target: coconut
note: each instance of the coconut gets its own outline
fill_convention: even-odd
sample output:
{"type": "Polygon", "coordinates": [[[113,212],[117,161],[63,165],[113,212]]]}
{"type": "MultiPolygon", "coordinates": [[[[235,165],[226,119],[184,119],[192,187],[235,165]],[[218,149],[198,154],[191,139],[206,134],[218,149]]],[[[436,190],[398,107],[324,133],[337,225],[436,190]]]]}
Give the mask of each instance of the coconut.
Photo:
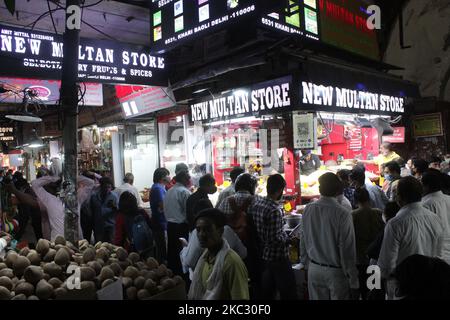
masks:
{"type": "Polygon", "coordinates": [[[102,284],[106,279],[110,279],[114,278],[114,272],[111,268],[107,267],[103,267],[100,273],[99,278],[99,280],[102,284]]]}
{"type": "Polygon", "coordinates": [[[11,279],[14,278],[14,273],[12,269],[8,268],[3,268],[5,269],[0,270],[0,277],[4,277],[3,276],[7,277],[11,279]]]}
{"type": "Polygon", "coordinates": [[[42,260],[45,262],[50,262],[54,261],[57,251],[54,249],[49,249],[45,255],[44,255],[42,260]]]}
{"type": "Polygon", "coordinates": [[[11,298],[11,293],[9,289],[5,287],[0,286],[0,300],[10,300],[11,298]]]}
{"type": "Polygon", "coordinates": [[[0,270],[7,268],[7,265],[6,264],[2,262],[1,264],[0,262],[0,270]]]}
{"type": "Polygon", "coordinates": [[[133,264],[137,263],[140,259],[139,253],[138,255],[136,252],[132,252],[128,255],[128,259],[130,259],[133,264]]]}
{"type": "Polygon", "coordinates": [[[52,277],[59,277],[62,275],[63,271],[63,269],[58,265],[54,262],[50,263],[48,263],[44,265],[44,272],[52,277]]]}
{"type": "Polygon", "coordinates": [[[115,275],[116,276],[120,276],[122,274],[122,270],[119,264],[115,262],[109,265],[109,266],[113,271],[115,275]]]}
{"type": "Polygon", "coordinates": [[[62,236],[58,235],[55,240],[55,245],[59,245],[58,244],[62,245],[66,245],[66,239],[62,236]]]}
{"type": "Polygon", "coordinates": [[[27,300],[27,296],[24,294],[17,294],[10,300],[27,300]]]}
{"type": "Polygon", "coordinates": [[[157,269],[159,267],[159,263],[158,262],[155,258],[151,257],[146,260],[147,266],[148,266],[150,270],[157,269]]]}
{"type": "Polygon", "coordinates": [[[19,255],[14,262],[13,266],[15,275],[19,277],[21,277],[23,274],[25,269],[31,264],[28,258],[25,258],[27,257],[19,255]]]}
{"type": "Polygon", "coordinates": [[[94,269],[89,267],[81,267],[80,270],[81,277],[81,281],[92,281],[96,277],[96,273],[94,269]]]}
{"type": "Polygon", "coordinates": [[[166,290],[174,288],[176,285],[175,281],[173,279],[167,278],[169,279],[166,279],[162,281],[161,280],[161,284],[164,288],[166,290]]]}
{"type": "Polygon", "coordinates": [[[35,266],[30,266],[26,268],[24,274],[24,279],[28,282],[32,284],[36,284],[41,280],[44,278],[44,273],[41,267],[35,266]]]}
{"type": "Polygon", "coordinates": [[[151,296],[147,289],[142,289],[137,292],[137,296],[138,300],[143,300],[147,299],[151,296]]]}
{"type": "Polygon", "coordinates": [[[49,251],[50,247],[50,242],[47,240],[43,239],[39,239],[39,240],[36,246],[36,251],[42,256],[40,257],[44,257],[47,252],[49,251]]]}
{"type": "Polygon", "coordinates": [[[33,295],[32,295],[28,297],[28,300],[31,300],[38,301],[39,299],[37,296],[33,295]]]}
{"type": "Polygon", "coordinates": [[[34,291],[34,287],[31,283],[27,282],[22,282],[17,285],[14,290],[16,295],[21,294],[23,294],[28,297],[29,296],[33,295],[34,291]]]}
{"type": "Polygon", "coordinates": [[[14,285],[13,280],[8,277],[4,276],[3,276],[1,277],[0,278],[0,287],[4,287],[11,291],[14,285]]]}
{"type": "Polygon", "coordinates": [[[119,260],[120,261],[124,261],[128,258],[128,254],[127,254],[126,250],[121,247],[119,247],[116,251],[116,255],[119,260]]]}
{"type": "Polygon", "coordinates": [[[82,291],[83,289],[87,289],[89,288],[94,291],[96,290],[96,285],[94,281],[82,281],[80,284],[82,291]]]}
{"type": "Polygon", "coordinates": [[[139,276],[134,279],[134,286],[139,290],[144,288],[145,281],[146,281],[144,277],[140,276],[139,276]]]}
{"type": "Polygon", "coordinates": [[[32,265],[39,266],[41,261],[41,257],[40,256],[35,250],[32,250],[28,253],[27,257],[32,265]]]}
{"type": "Polygon", "coordinates": [[[129,277],[133,279],[133,280],[139,276],[139,270],[134,267],[130,266],[128,267],[127,267],[124,273],[125,278],[126,277],[129,277]]]}
{"type": "Polygon", "coordinates": [[[25,256],[25,257],[29,254],[30,250],[28,247],[26,247],[22,248],[19,252],[20,257],[21,256],[25,256]]]}
{"type": "Polygon", "coordinates": [[[49,278],[48,282],[51,286],[52,285],[54,289],[60,288],[63,284],[63,282],[59,279],[55,277],[54,277],[50,279],[49,278]]]}
{"type": "Polygon", "coordinates": [[[52,297],[54,293],[54,289],[52,285],[50,284],[45,280],[40,280],[42,281],[39,281],[36,287],[36,295],[39,299],[43,300],[47,300],[51,297],[52,297]]]}
{"type": "Polygon", "coordinates": [[[109,251],[105,247],[101,247],[96,251],[96,255],[97,259],[101,259],[106,262],[107,260],[108,262],[109,255],[109,251]]]}
{"type": "Polygon", "coordinates": [[[96,257],[96,253],[94,249],[90,248],[87,248],[83,253],[83,260],[86,264],[87,263],[91,261],[95,261],[96,257]]]}
{"type": "Polygon", "coordinates": [[[99,275],[101,271],[102,267],[99,262],[95,261],[91,261],[87,263],[88,266],[95,270],[97,276],[98,275],[99,275]]]}
{"type": "Polygon", "coordinates": [[[5,263],[6,264],[8,268],[13,268],[14,263],[18,257],[19,256],[16,252],[12,251],[9,251],[6,256],[5,263]]]}
{"type": "Polygon", "coordinates": [[[69,252],[64,248],[62,248],[58,250],[55,257],[55,263],[61,266],[66,266],[70,261],[70,257],[69,252]]]}

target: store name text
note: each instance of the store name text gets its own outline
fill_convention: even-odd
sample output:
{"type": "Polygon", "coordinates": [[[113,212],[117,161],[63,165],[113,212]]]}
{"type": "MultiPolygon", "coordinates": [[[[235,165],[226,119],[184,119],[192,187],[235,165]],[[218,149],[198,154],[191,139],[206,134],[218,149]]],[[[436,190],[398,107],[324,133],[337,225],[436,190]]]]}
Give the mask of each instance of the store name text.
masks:
{"type": "Polygon", "coordinates": [[[283,84],[271,86],[259,89],[247,90],[234,90],[233,94],[228,96],[202,102],[191,105],[192,121],[199,121],[251,113],[268,110],[277,109],[290,106],[291,103],[289,95],[290,83],[283,83],[283,84]]]}
{"type": "Polygon", "coordinates": [[[390,96],[388,95],[372,93],[364,91],[354,90],[330,86],[317,85],[309,82],[302,82],[302,100],[304,104],[335,107],[353,109],[370,110],[383,112],[404,113],[404,106],[406,98],[390,96]]]}

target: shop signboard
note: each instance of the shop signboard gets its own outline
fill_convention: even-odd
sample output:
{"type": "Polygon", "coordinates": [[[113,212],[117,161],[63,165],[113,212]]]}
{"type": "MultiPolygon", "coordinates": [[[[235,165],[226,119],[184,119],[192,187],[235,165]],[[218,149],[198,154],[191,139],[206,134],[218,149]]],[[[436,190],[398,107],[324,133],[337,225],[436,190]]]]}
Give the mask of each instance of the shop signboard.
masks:
{"type": "Polygon", "coordinates": [[[280,10],[268,14],[262,15],[259,22],[262,27],[289,34],[299,36],[303,36],[315,40],[320,40],[320,30],[318,6],[317,5],[316,0],[290,0],[285,2],[288,6],[280,10]]]}
{"type": "Polygon", "coordinates": [[[355,113],[395,114],[403,114],[405,111],[405,105],[407,101],[407,97],[389,95],[378,92],[372,92],[365,90],[340,86],[318,84],[302,80],[300,88],[300,98],[303,105],[311,105],[315,109],[323,111],[331,111],[355,113]]]}
{"type": "Polygon", "coordinates": [[[14,142],[15,140],[15,134],[16,134],[14,126],[8,125],[1,125],[0,128],[0,142],[14,142]]]}
{"type": "Polygon", "coordinates": [[[205,35],[216,30],[229,27],[246,18],[257,17],[260,12],[266,12],[281,7],[284,1],[262,0],[157,0],[153,0],[150,9],[150,28],[151,42],[150,46],[153,52],[163,51],[174,47],[182,43],[205,35]]]}
{"type": "Polygon", "coordinates": [[[285,112],[291,110],[291,90],[292,77],[289,76],[257,84],[247,87],[231,90],[228,92],[220,95],[216,95],[192,102],[189,106],[189,114],[191,122],[199,121],[203,122],[227,120],[228,119],[255,116],[285,112]]]}
{"type": "Polygon", "coordinates": [[[320,40],[325,43],[366,57],[375,60],[380,60],[379,49],[376,30],[372,30],[367,27],[367,21],[371,14],[367,9],[375,1],[367,0],[317,0],[320,19],[319,23],[320,31],[320,40]]]}
{"type": "MultiPolygon", "coordinates": [[[[148,49],[112,41],[87,39],[81,38],[78,53],[79,62],[78,69],[78,81],[90,82],[140,84],[159,86],[167,86],[168,82],[164,57],[150,54],[148,49]]],[[[26,29],[0,25],[0,74],[8,76],[23,77],[60,80],[62,73],[63,51],[63,37],[59,35],[26,29]]]]}
{"type": "Polygon", "coordinates": [[[405,127],[394,127],[394,133],[391,135],[381,137],[383,142],[396,143],[405,143],[405,127]]]}
{"type": "Polygon", "coordinates": [[[169,96],[168,88],[158,87],[148,87],[143,89],[119,99],[121,105],[126,119],[133,118],[142,115],[169,108],[175,106],[176,102],[173,97],[169,96]]]}
{"type": "MultiPolygon", "coordinates": [[[[9,92],[1,93],[0,96],[0,101],[3,103],[23,103],[23,90],[26,89],[33,90],[36,95],[35,100],[42,104],[49,105],[53,105],[57,104],[60,98],[60,91],[61,81],[57,80],[46,80],[30,79],[14,78],[0,77],[0,84],[9,92]]],[[[89,106],[103,106],[103,95],[102,84],[98,83],[83,83],[80,84],[81,90],[84,94],[81,104],[89,106]]],[[[81,98],[80,93],[78,98],[81,98]]]]}
{"type": "Polygon", "coordinates": [[[332,113],[367,114],[394,116],[398,116],[406,113],[409,105],[411,105],[414,99],[420,97],[419,89],[416,84],[379,73],[347,68],[335,65],[313,61],[308,61],[303,64],[301,73],[296,74],[296,83],[299,100],[297,105],[299,109],[321,111],[332,113]]]}
{"type": "Polygon", "coordinates": [[[413,133],[415,138],[442,136],[443,134],[442,118],[441,113],[434,113],[430,114],[418,115],[413,118],[413,133]]]}

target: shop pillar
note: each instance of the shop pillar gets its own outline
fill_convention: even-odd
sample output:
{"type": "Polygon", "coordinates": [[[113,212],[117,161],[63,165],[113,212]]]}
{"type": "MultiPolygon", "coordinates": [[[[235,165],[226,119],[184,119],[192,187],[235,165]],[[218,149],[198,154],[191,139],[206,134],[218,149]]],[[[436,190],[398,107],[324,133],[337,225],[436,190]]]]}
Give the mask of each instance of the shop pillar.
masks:
{"type": "Polygon", "coordinates": [[[77,246],[79,223],[79,215],[77,197],[77,186],[76,182],[78,174],[77,161],[78,98],[78,89],[77,85],[78,65],[79,29],[79,23],[77,26],[77,21],[81,22],[81,15],[80,0],[68,0],[66,3],[66,22],[65,31],[63,39],[63,56],[64,54],[62,69],[61,96],[63,115],[63,135],[64,153],[63,164],[64,192],[63,198],[65,211],[65,228],[64,235],[66,239],[77,246]],[[75,12],[68,11],[67,8],[74,8],[75,12]],[[77,8],[79,12],[76,12],[77,8]]]}

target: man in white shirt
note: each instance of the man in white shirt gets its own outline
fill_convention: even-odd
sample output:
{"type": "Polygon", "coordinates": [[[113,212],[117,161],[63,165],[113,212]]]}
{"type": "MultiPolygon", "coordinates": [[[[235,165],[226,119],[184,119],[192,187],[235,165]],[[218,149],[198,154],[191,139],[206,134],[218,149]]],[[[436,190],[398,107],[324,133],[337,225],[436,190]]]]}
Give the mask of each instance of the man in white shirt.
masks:
{"type": "Polygon", "coordinates": [[[443,174],[436,170],[430,170],[423,174],[422,181],[425,195],[422,200],[423,206],[438,215],[441,220],[441,222],[443,229],[443,240],[440,258],[444,260],[450,265],[450,196],[446,195],[442,192],[442,176],[443,174]]]}
{"type": "Polygon", "coordinates": [[[359,295],[359,285],[358,272],[356,268],[356,252],[354,228],[351,213],[337,203],[336,196],[341,184],[339,179],[334,173],[326,173],[319,178],[321,198],[317,201],[308,205],[303,215],[302,231],[300,233],[301,261],[303,265],[308,266],[308,288],[311,300],[338,300],[357,299],[359,295]]]}
{"type": "Polygon", "coordinates": [[[175,177],[176,184],[167,192],[163,202],[165,216],[168,223],[167,226],[168,248],[167,253],[168,267],[176,274],[181,275],[183,274],[179,254],[182,248],[179,238],[188,238],[189,228],[187,221],[186,203],[191,193],[187,188],[190,183],[190,177],[189,173],[185,171],[180,171],[175,177]]]}
{"type": "Polygon", "coordinates": [[[120,199],[121,194],[126,191],[129,192],[134,195],[138,202],[138,207],[143,208],[144,203],[143,202],[138,190],[134,185],[133,187],[134,179],[134,175],[131,173],[126,173],[124,178],[123,181],[124,182],[121,186],[117,187],[114,191],[117,195],[118,198],[120,199]]]}
{"type": "Polygon", "coordinates": [[[393,299],[397,285],[391,280],[391,276],[397,266],[408,257],[415,254],[419,254],[431,257],[436,257],[440,254],[442,237],[442,229],[441,222],[438,216],[422,206],[421,202],[423,189],[421,183],[413,177],[405,177],[399,180],[397,191],[397,202],[401,208],[397,215],[386,224],[384,236],[378,263],[381,270],[382,278],[388,279],[388,298],[393,299]]]}

